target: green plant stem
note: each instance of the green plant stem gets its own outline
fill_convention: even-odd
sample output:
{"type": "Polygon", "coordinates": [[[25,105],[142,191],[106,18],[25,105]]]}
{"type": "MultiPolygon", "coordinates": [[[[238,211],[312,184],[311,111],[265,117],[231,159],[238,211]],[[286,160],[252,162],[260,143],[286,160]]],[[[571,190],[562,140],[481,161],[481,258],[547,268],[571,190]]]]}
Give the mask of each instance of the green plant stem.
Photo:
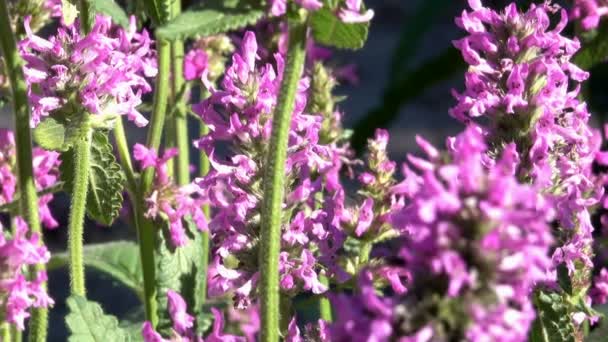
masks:
{"type": "Polygon", "coordinates": [[[80,17],[81,27],[82,31],[86,34],[90,32],[92,25],[92,17],[90,12],[90,8],[89,1],[91,0],[80,0],[78,8],[80,17]]]}
{"type": "MultiPolygon", "coordinates": [[[[172,42],[171,46],[172,62],[172,90],[175,109],[174,114],[172,117],[175,142],[179,152],[176,158],[175,170],[176,180],[178,185],[184,185],[190,183],[190,174],[189,170],[190,166],[189,148],[188,121],[187,111],[184,101],[186,97],[179,95],[185,85],[183,73],[184,45],[184,41],[179,39],[172,42]]],[[[174,0],[172,8],[172,16],[176,18],[181,12],[182,3],[181,0],[174,0]]]]}
{"type": "Polygon", "coordinates": [[[359,266],[360,268],[365,266],[369,261],[370,254],[373,247],[373,243],[371,242],[362,242],[359,255],[359,266]]]}
{"type": "MultiPolygon", "coordinates": [[[[147,320],[155,327],[158,322],[158,304],[156,300],[156,295],[157,291],[155,283],[155,259],[154,250],[156,246],[156,228],[153,222],[144,216],[145,198],[151,189],[154,177],[155,168],[146,168],[143,173],[138,194],[137,217],[136,221],[144,282],[144,301],[147,320]]],[[[158,59],[158,75],[156,81],[155,93],[153,111],[149,130],[146,143],[148,148],[158,152],[162,136],[163,128],[165,121],[165,115],[167,107],[167,98],[169,94],[170,54],[170,44],[164,40],[157,41],[158,59]]]]}
{"type": "Polygon", "coordinates": [[[114,135],[118,153],[120,162],[125,173],[127,181],[127,185],[131,198],[136,195],[137,191],[137,185],[135,177],[135,173],[133,168],[132,161],[130,155],[129,146],[127,140],[122,117],[119,117],[116,121],[114,128],[114,135]]]}
{"type": "Polygon", "coordinates": [[[6,322],[2,324],[0,328],[1,331],[0,336],[0,341],[8,341],[8,342],[12,341],[11,332],[11,328],[8,322],[6,322]]]}
{"type": "MultiPolygon", "coordinates": [[[[10,325],[11,333],[13,341],[18,342],[24,341],[23,340],[23,332],[20,330],[14,325],[10,325]]],[[[29,336],[30,340],[33,341],[31,335],[29,336]]]]}
{"type": "Polygon", "coordinates": [[[84,141],[80,142],[73,147],[74,159],[74,177],[68,231],[68,249],[70,261],[69,265],[70,277],[71,293],[82,296],[86,295],[83,255],[83,244],[84,222],[86,210],[86,203],[89,180],[90,159],[92,139],[92,129],[86,135],[84,141]]]}
{"type": "MultiPolygon", "coordinates": [[[[320,317],[327,322],[332,322],[333,320],[333,316],[331,304],[329,300],[326,296],[322,296],[320,297],[319,298],[319,303],[320,317]]],[[[325,285],[327,286],[329,285],[329,281],[327,277],[323,274],[322,273],[319,277],[320,282],[325,285]]]]}
{"type": "MultiPolygon", "coordinates": [[[[210,250],[210,242],[209,231],[201,232],[202,236],[201,265],[201,293],[204,293],[203,304],[206,300],[207,290],[207,283],[208,281],[207,276],[209,260],[210,250]]],[[[210,169],[210,165],[208,157],[204,151],[200,151],[200,170],[199,174],[203,177],[207,175],[210,169]]],[[[200,137],[207,135],[209,131],[208,127],[202,122],[200,124],[200,137]]],[[[209,205],[204,205],[203,210],[207,218],[210,218],[210,210],[209,205]]]]}
{"type": "MultiPolygon", "coordinates": [[[[38,202],[34,179],[32,161],[32,142],[30,126],[30,114],[27,93],[27,88],[22,71],[23,63],[18,51],[15,37],[11,29],[7,0],[0,0],[0,48],[4,57],[6,70],[10,80],[15,121],[15,136],[18,179],[18,188],[20,195],[20,213],[28,224],[31,233],[41,235],[40,243],[43,244],[42,234],[39,215],[38,202]]],[[[30,341],[42,342],[46,340],[48,321],[48,310],[44,308],[37,308],[31,311],[30,328],[30,341]]],[[[39,272],[45,272],[45,264],[34,265],[30,273],[34,275],[39,272]]],[[[42,283],[43,288],[46,289],[46,283],[42,283]]]]}
{"type": "Polygon", "coordinates": [[[273,116],[272,129],[264,176],[264,196],[261,219],[261,235],[259,260],[260,266],[260,288],[262,319],[261,330],[261,342],[278,342],[280,318],[279,310],[280,306],[279,279],[279,260],[282,218],[282,206],[285,190],[285,165],[287,156],[288,138],[291,121],[291,116],[295,106],[295,99],[298,85],[303,69],[305,58],[305,48],[306,26],[302,24],[290,24],[289,35],[289,47],[286,64],[277,105],[273,116]]]}

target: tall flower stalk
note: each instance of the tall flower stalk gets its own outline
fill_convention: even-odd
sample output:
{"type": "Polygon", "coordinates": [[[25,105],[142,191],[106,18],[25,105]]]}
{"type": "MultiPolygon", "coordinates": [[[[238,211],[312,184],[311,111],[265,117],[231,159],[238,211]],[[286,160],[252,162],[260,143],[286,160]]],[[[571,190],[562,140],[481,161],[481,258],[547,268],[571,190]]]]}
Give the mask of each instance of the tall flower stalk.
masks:
{"type": "MultiPolygon", "coordinates": [[[[17,158],[18,182],[20,193],[20,210],[33,234],[41,234],[41,226],[39,216],[38,201],[34,178],[32,162],[32,140],[30,126],[30,111],[28,100],[27,87],[22,70],[23,63],[17,48],[15,37],[10,26],[10,19],[6,0],[1,0],[0,5],[0,46],[2,50],[12,90],[13,108],[15,119],[15,138],[17,158]]],[[[44,307],[33,309],[30,327],[30,341],[42,342],[46,340],[48,323],[48,309],[44,307]]],[[[41,272],[45,272],[45,264],[38,264],[32,267],[32,275],[41,272]]],[[[46,290],[46,282],[42,282],[41,286],[46,290]]],[[[38,242],[43,245],[43,239],[38,242]]]]}
{"type": "Polygon", "coordinates": [[[261,215],[261,243],[259,251],[261,308],[262,314],[261,340],[265,342],[278,341],[280,317],[279,266],[279,255],[281,248],[282,207],[285,191],[285,165],[287,157],[287,146],[291,121],[291,115],[294,109],[298,84],[303,71],[306,54],[306,26],[300,23],[290,23],[289,36],[289,49],[287,55],[287,60],[277,104],[273,117],[271,135],[264,175],[264,197],[261,215]]]}

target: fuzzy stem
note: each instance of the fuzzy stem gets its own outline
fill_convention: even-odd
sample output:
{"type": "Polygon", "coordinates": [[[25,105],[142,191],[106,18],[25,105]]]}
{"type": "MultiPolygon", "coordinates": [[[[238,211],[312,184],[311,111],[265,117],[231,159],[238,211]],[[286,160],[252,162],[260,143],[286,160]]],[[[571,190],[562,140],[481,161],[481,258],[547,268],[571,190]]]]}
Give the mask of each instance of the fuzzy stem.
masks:
{"type": "MultiPolygon", "coordinates": [[[[189,147],[188,124],[187,115],[184,101],[185,97],[180,98],[179,94],[185,84],[183,74],[184,42],[178,39],[173,42],[171,46],[172,62],[172,90],[175,109],[173,117],[172,116],[175,142],[179,152],[176,158],[175,170],[176,180],[178,185],[184,185],[190,183],[190,174],[189,170],[190,166],[189,147]]],[[[181,0],[174,0],[172,8],[172,14],[174,18],[181,13],[181,8],[182,4],[181,0]]]]}
{"type": "MultiPolygon", "coordinates": [[[[18,182],[20,197],[20,213],[28,224],[31,233],[41,235],[40,243],[43,244],[42,234],[39,216],[38,201],[35,185],[32,162],[32,142],[30,126],[30,114],[27,93],[27,89],[22,70],[23,62],[18,52],[16,41],[10,26],[10,19],[6,0],[0,0],[0,48],[5,60],[6,71],[9,77],[12,91],[13,108],[15,119],[15,137],[17,160],[18,182]]],[[[30,323],[30,341],[42,342],[46,340],[48,321],[48,310],[44,308],[32,309],[30,323]]],[[[32,275],[46,271],[44,263],[34,266],[31,271],[32,275]]],[[[42,285],[46,290],[46,282],[42,285]]]]}
{"type": "Polygon", "coordinates": [[[133,167],[126,135],[123,124],[122,117],[119,117],[116,121],[114,128],[114,133],[117,150],[121,164],[126,176],[127,180],[127,185],[129,192],[130,196],[135,196],[137,189],[137,185],[135,177],[135,173],[133,167]]]}
{"type": "Polygon", "coordinates": [[[90,159],[92,139],[92,129],[86,135],[85,139],[77,144],[73,147],[74,159],[74,175],[68,231],[68,242],[70,281],[72,294],[76,294],[82,296],[86,295],[83,255],[83,244],[84,222],[86,210],[86,203],[89,180],[90,159]]]}
{"type": "MultiPolygon", "coordinates": [[[[155,168],[148,168],[143,171],[140,187],[138,194],[137,217],[136,221],[139,243],[144,282],[144,301],[147,320],[155,327],[158,322],[158,304],[156,299],[157,289],[155,283],[155,256],[154,251],[156,243],[156,228],[152,221],[145,217],[145,197],[151,189],[154,177],[155,168]]],[[[147,147],[157,152],[161,141],[167,106],[167,98],[169,94],[170,52],[170,45],[167,41],[161,40],[157,42],[158,50],[158,75],[156,82],[153,113],[146,143],[147,147]]]]}
{"type": "Polygon", "coordinates": [[[0,341],[12,341],[11,336],[11,327],[9,323],[7,321],[0,326],[1,333],[0,336],[0,341]]]}
{"type": "MultiPolygon", "coordinates": [[[[320,318],[327,322],[332,322],[333,320],[333,316],[331,304],[329,300],[326,296],[323,296],[319,298],[319,302],[320,318]]],[[[327,277],[323,274],[322,274],[318,276],[321,283],[327,286],[329,285],[329,281],[327,277]]]]}
{"type": "Polygon", "coordinates": [[[80,0],[78,8],[81,22],[81,28],[84,33],[87,34],[90,32],[92,25],[92,20],[90,10],[89,0],[80,0]]]}
{"type": "MultiPolygon", "coordinates": [[[[202,236],[201,265],[201,293],[204,293],[203,304],[205,302],[207,293],[207,274],[209,261],[210,249],[210,242],[209,231],[201,232],[202,236]]],[[[208,157],[204,151],[200,151],[200,176],[203,177],[207,175],[210,169],[210,165],[208,157]]],[[[202,122],[200,124],[200,136],[204,136],[208,134],[209,130],[207,126],[202,122]]],[[[203,210],[207,218],[211,217],[210,216],[210,208],[207,204],[203,206],[203,210]]]]}
{"type": "Polygon", "coordinates": [[[260,271],[260,288],[262,317],[261,334],[261,342],[278,342],[280,321],[279,256],[281,244],[282,208],[285,190],[285,167],[291,118],[295,105],[295,99],[298,85],[303,69],[305,58],[306,25],[296,23],[290,24],[289,35],[289,47],[286,64],[277,105],[273,116],[272,129],[264,176],[264,197],[262,210],[260,251],[259,255],[260,271]]]}

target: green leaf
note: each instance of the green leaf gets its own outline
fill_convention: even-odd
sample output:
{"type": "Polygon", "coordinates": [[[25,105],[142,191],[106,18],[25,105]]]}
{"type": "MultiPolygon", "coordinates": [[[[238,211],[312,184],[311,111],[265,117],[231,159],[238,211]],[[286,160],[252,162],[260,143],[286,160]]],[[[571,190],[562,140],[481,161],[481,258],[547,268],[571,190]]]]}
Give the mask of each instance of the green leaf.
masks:
{"type": "MultiPolygon", "coordinates": [[[[109,275],[114,279],[132,290],[141,298],[143,297],[143,278],[139,256],[139,248],[136,243],[127,241],[118,241],[106,243],[85,245],[83,254],[84,264],[88,267],[96,269],[109,275]]],[[[53,254],[48,265],[48,269],[54,269],[66,266],[69,262],[69,257],[67,252],[53,254]]]]}
{"type": "Polygon", "coordinates": [[[77,116],[69,120],[61,121],[52,117],[48,117],[40,122],[33,132],[34,139],[38,145],[47,150],[60,151],[67,151],[75,144],[84,137],[88,128],[88,124],[84,121],[87,121],[86,116],[77,116]]]}
{"type": "Polygon", "coordinates": [[[589,41],[583,44],[583,46],[573,58],[574,63],[583,69],[588,70],[597,64],[605,62],[608,57],[608,23],[602,23],[602,24],[593,38],[589,41]]]}
{"type": "Polygon", "coordinates": [[[560,294],[549,292],[539,291],[535,296],[535,304],[537,311],[537,318],[530,332],[530,342],[574,342],[574,334],[575,330],[569,315],[568,305],[560,294]]]}
{"type": "Polygon", "coordinates": [[[159,0],[143,0],[144,9],[147,15],[152,21],[155,26],[159,26],[167,22],[171,15],[171,5],[173,1],[159,0]]]}
{"type": "Polygon", "coordinates": [[[165,25],[161,27],[157,30],[157,37],[169,40],[175,40],[203,36],[207,36],[226,32],[242,28],[246,26],[254,24],[263,17],[265,13],[265,9],[258,4],[253,3],[249,1],[237,0],[222,1],[216,0],[205,3],[204,8],[197,10],[185,11],[165,25]]]}
{"type": "Polygon", "coordinates": [[[191,238],[189,242],[184,246],[178,248],[174,248],[170,240],[164,235],[169,229],[159,229],[157,241],[156,268],[157,299],[159,306],[158,312],[159,316],[158,331],[167,333],[170,332],[171,324],[167,309],[167,291],[170,289],[179,293],[187,303],[189,311],[196,316],[202,309],[202,303],[203,295],[200,291],[201,285],[199,280],[202,278],[198,275],[202,251],[202,237],[200,232],[196,228],[190,219],[185,219],[187,233],[191,238]]]}
{"type": "Polygon", "coordinates": [[[73,295],[67,299],[67,305],[69,309],[69,313],[66,318],[66,322],[70,333],[69,342],[103,342],[108,341],[117,342],[132,341],[127,332],[119,328],[118,321],[114,316],[105,314],[100,305],[91,301],[87,301],[84,297],[73,295]]]}
{"type": "MultiPolygon", "coordinates": [[[[97,130],[93,134],[92,140],[91,163],[91,168],[89,172],[89,188],[87,194],[87,213],[90,218],[97,221],[102,224],[107,226],[111,225],[118,216],[123,202],[123,198],[122,194],[125,182],[125,176],[113,153],[113,148],[109,141],[107,132],[97,130]]],[[[65,183],[65,189],[71,193],[74,167],[73,155],[72,150],[62,154],[62,163],[60,167],[61,176],[65,183]]]]}
{"type": "Polygon", "coordinates": [[[314,12],[311,17],[310,22],[315,40],[319,43],[322,44],[343,49],[359,49],[363,47],[367,39],[369,28],[369,23],[343,23],[333,12],[326,8],[323,8],[314,12]]]}
{"type": "Polygon", "coordinates": [[[124,27],[124,28],[128,28],[129,24],[129,18],[125,12],[117,3],[112,0],[89,0],[90,6],[90,10],[96,13],[100,13],[111,17],[114,22],[124,27]]]}

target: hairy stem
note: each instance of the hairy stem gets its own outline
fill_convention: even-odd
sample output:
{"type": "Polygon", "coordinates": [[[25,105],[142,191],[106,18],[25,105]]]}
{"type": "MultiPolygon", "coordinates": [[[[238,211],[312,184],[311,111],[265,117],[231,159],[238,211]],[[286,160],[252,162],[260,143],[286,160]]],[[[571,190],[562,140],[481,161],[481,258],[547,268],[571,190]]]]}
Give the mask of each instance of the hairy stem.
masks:
{"type": "MultiPolygon", "coordinates": [[[[154,223],[145,217],[145,198],[151,189],[154,177],[155,168],[148,168],[143,171],[139,192],[138,190],[137,220],[136,220],[144,282],[144,301],[146,312],[146,318],[155,327],[158,322],[158,317],[156,296],[157,290],[155,284],[155,257],[154,252],[156,241],[156,229],[154,223]]],[[[154,104],[152,116],[146,144],[148,148],[157,152],[161,141],[167,106],[167,98],[169,94],[170,52],[170,45],[167,41],[161,40],[157,42],[158,50],[158,75],[156,81],[154,104]]]]}
{"type": "Polygon", "coordinates": [[[130,155],[129,146],[127,140],[122,117],[119,117],[116,121],[114,128],[114,135],[120,162],[126,176],[129,194],[133,199],[137,191],[137,185],[135,177],[135,173],[133,168],[132,161],[130,155]]]}
{"type": "Polygon", "coordinates": [[[265,342],[278,342],[280,321],[279,256],[281,244],[282,207],[285,190],[285,165],[287,156],[288,138],[292,115],[295,105],[295,100],[298,84],[302,73],[305,60],[305,48],[306,26],[302,24],[290,24],[289,35],[289,47],[286,64],[277,105],[273,117],[271,137],[268,152],[264,177],[264,197],[262,210],[260,251],[259,258],[261,279],[260,280],[261,309],[262,313],[261,340],[265,342]]]}
{"type": "MultiPolygon", "coordinates": [[[[0,0],[0,48],[5,60],[6,71],[9,77],[12,93],[13,108],[15,120],[15,137],[17,160],[18,184],[20,196],[20,213],[28,224],[32,234],[37,234],[41,236],[40,243],[43,244],[38,205],[38,200],[35,185],[32,162],[32,142],[30,126],[30,114],[27,93],[27,89],[22,70],[23,62],[18,52],[16,41],[10,26],[10,19],[6,0],[0,0]]],[[[42,342],[46,340],[48,321],[48,310],[44,308],[36,308],[31,312],[30,327],[30,341],[42,342]]],[[[44,263],[34,266],[31,270],[31,275],[46,271],[44,263]]],[[[46,282],[42,285],[46,290],[46,282]]]]}
{"type": "Polygon", "coordinates": [[[84,222],[86,210],[86,203],[89,180],[90,159],[92,139],[92,129],[86,135],[85,139],[77,144],[73,147],[74,159],[74,175],[68,231],[68,242],[70,281],[72,294],[84,296],[86,295],[83,255],[83,244],[84,222]]]}
{"type": "Polygon", "coordinates": [[[78,4],[79,15],[80,15],[81,28],[84,33],[87,34],[90,32],[93,22],[93,16],[91,15],[89,1],[91,0],[80,0],[78,4]]]}
{"type": "MultiPolygon", "coordinates": [[[[205,296],[202,302],[204,303],[206,299],[207,291],[207,283],[208,281],[207,276],[209,260],[210,250],[210,242],[209,231],[201,232],[202,236],[201,265],[201,291],[205,296]]],[[[200,176],[204,177],[209,173],[210,165],[208,157],[204,151],[200,151],[200,176]]],[[[202,122],[200,124],[200,136],[204,136],[208,134],[209,130],[207,126],[202,122]]],[[[209,205],[204,205],[203,210],[207,218],[210,218],[210,210],[209,205]]]]}
{"type": "MultiPolygon", "coordinates": [[[[176,158],[175,171],[176,179],[178,185],[184,185],[190,183],[190,174],[189,170],[190,166],[188,126],[187,114],[184,101],[186,97],[179,95],[185,85],[183,73],[184,45],[184,41],[178,39],[172,42],[171,48],[172,60],[172,90],[175,109],[172,119],[176,146],[179,152],[176,158]]],[[[172,8],[172,14],[174,18],[181,13],[181,8],[182,4],[181,0],[174,0],[172,8]]]]}

